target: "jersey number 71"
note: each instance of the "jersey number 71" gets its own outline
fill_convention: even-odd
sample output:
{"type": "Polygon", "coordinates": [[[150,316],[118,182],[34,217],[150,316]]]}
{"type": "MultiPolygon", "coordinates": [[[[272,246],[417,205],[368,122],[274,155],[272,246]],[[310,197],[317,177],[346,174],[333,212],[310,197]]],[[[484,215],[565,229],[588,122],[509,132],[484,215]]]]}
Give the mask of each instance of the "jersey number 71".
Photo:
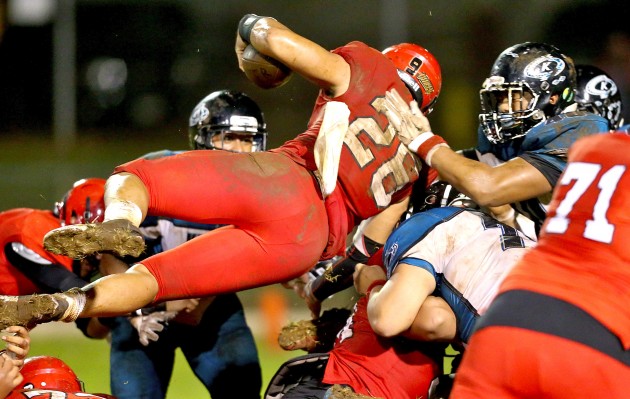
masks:
{"type": "Polygon", "coordinates": [[[573,162],[568,165],[558,185],[567,185],[575,180],[575,184],[567,192],[564,199],[560,202],[556,210],[556,214],[547,221],[545,229],[546,233],[561,234],[565,233],[569,226],[570,220],[568,216],[576,204],[595,183],[599,193],[591,213],[591,217],[587,222],[582,236],[588,239],[604,243],[611,243],[616,227],[607,220],[607,214],[611,200],[620,180],[626,169],[626,165],[615,165],[605,172],[596,180],[603,166],[598,164],[579,162],[573,162]]]}

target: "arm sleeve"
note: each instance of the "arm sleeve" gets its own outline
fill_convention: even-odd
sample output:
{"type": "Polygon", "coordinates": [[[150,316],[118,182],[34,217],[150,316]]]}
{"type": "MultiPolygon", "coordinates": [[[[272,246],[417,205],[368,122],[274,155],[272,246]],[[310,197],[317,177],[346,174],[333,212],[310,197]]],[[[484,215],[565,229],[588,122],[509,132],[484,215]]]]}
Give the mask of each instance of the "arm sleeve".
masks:
{"type": "Polygon", "coordinates": [[[7,243],[4,249],[5,254],[9,263],[20,271],[32,281],[49,292],[56,292],[65,291],[75,287],[84,287],[87,283],[78,276],[61,265],[52,263],[40,257],[30,250],[19,243],[7,243]]]}
{"type": "Polygon", "coordinates": [[[312,293],[315,298],[321,301],[336,293],[346,289],[353,285],[353,274],[358,263],[367,263],[371,256],[379,250],[383,245],[372,240],[363,235],[363,241],[365,250],[369,254],[365,254],[353,244],[347,252],[349,254],[331,266],[332,267],[314,280],[312,286],[312,293]]]}

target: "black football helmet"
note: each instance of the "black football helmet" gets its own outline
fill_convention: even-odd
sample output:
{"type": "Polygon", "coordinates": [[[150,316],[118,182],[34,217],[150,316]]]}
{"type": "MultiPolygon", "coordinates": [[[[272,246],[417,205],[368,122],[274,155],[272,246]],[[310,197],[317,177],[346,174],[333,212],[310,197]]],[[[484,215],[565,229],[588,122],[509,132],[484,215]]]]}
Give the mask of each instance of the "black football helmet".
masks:
{"type": "Polygon", "coordinates": [[[577,79],[576,101],[579,109],[599,115],[608,120],[610,129],[614,130],[618,128],[623,124],[621,95],[617,85],[611,77],[601,69],[591,65],[576,65],[577,79]]]}
{"type": "Polygon", "coordinates": [[[508,48],[501,53],[494,63],[489,77],[484,82],[480,91],[481,111],[479,118],[482,129],[490,142],[494,144],[503,143],[526,135],[531,128],[545,119],[559,114],[575,102],[576,78],[575,66],[571,58],[566,56],[555,47],[544,43],[525,42],[508,48]],[[524,109],[517,109],[518,99],[524,97],[530,101],[524,109]],[[499,105],[507,99],[508,110],[499,110],[499,105]],[[558,99],[553,105],[550,100],[551,96],[558,94],[558,99]]]}
{"type": "Polygon", "coordinates": [[[220,134],[222,139],[227,133],[234,133],[238,135],[251,135],[253,142],[252,151],[264,151],[266,147],[267,132],[263,113],[257,104],[250,97],[243,93],[229,90],[214,91],[197,104],[191,114],[189,121],[189,138],[191,149],[219,149],[213,145],[213,138],[220,134]]]}

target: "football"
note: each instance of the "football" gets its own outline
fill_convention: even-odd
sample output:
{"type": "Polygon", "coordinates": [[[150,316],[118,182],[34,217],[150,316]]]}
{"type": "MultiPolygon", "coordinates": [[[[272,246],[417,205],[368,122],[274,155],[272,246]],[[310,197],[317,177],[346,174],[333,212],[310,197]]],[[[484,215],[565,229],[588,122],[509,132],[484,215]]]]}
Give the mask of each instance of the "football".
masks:
{"type": "Polygon", "coordinates": [[[244,72],[248,79],[258,86],[264,89],[269,89],[278,87],[286,83],[292,75],[292,71],[288,67],[274,59],[265,56],[257,51],[252,45],[248,45],[245,49],[242,56],[242,63],[244,72]]]}

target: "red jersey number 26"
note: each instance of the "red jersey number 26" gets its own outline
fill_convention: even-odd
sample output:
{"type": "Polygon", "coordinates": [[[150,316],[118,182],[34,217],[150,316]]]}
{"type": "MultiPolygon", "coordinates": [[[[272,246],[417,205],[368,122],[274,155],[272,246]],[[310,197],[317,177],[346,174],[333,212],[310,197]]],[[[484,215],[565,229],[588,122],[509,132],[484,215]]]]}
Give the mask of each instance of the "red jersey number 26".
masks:
{"type": "Polygon", "coordinates": [[[626,165],[616,165],[605,171],[596,182],[603,165],[598,164],[579,162],[573,162],[568,165],[558,185],[567,185],[574,181],[576,182],[567,192],[564,199],[560,202],[556,210],[556,214],[548,220],[545,229],[546,233],[561,234],[566,232],[569,226],[570,220],[568,216],[578,201],[584,196],[596,195],[597,199],[591,212],[591,218],[586,221],[583,237],[595,241],[605,243],[611,243],[616,227],[608,221],[607,216],[611,200],[626,169],[626,165]],[[592,194],[595,189],[599,193],[592,194]]]}

